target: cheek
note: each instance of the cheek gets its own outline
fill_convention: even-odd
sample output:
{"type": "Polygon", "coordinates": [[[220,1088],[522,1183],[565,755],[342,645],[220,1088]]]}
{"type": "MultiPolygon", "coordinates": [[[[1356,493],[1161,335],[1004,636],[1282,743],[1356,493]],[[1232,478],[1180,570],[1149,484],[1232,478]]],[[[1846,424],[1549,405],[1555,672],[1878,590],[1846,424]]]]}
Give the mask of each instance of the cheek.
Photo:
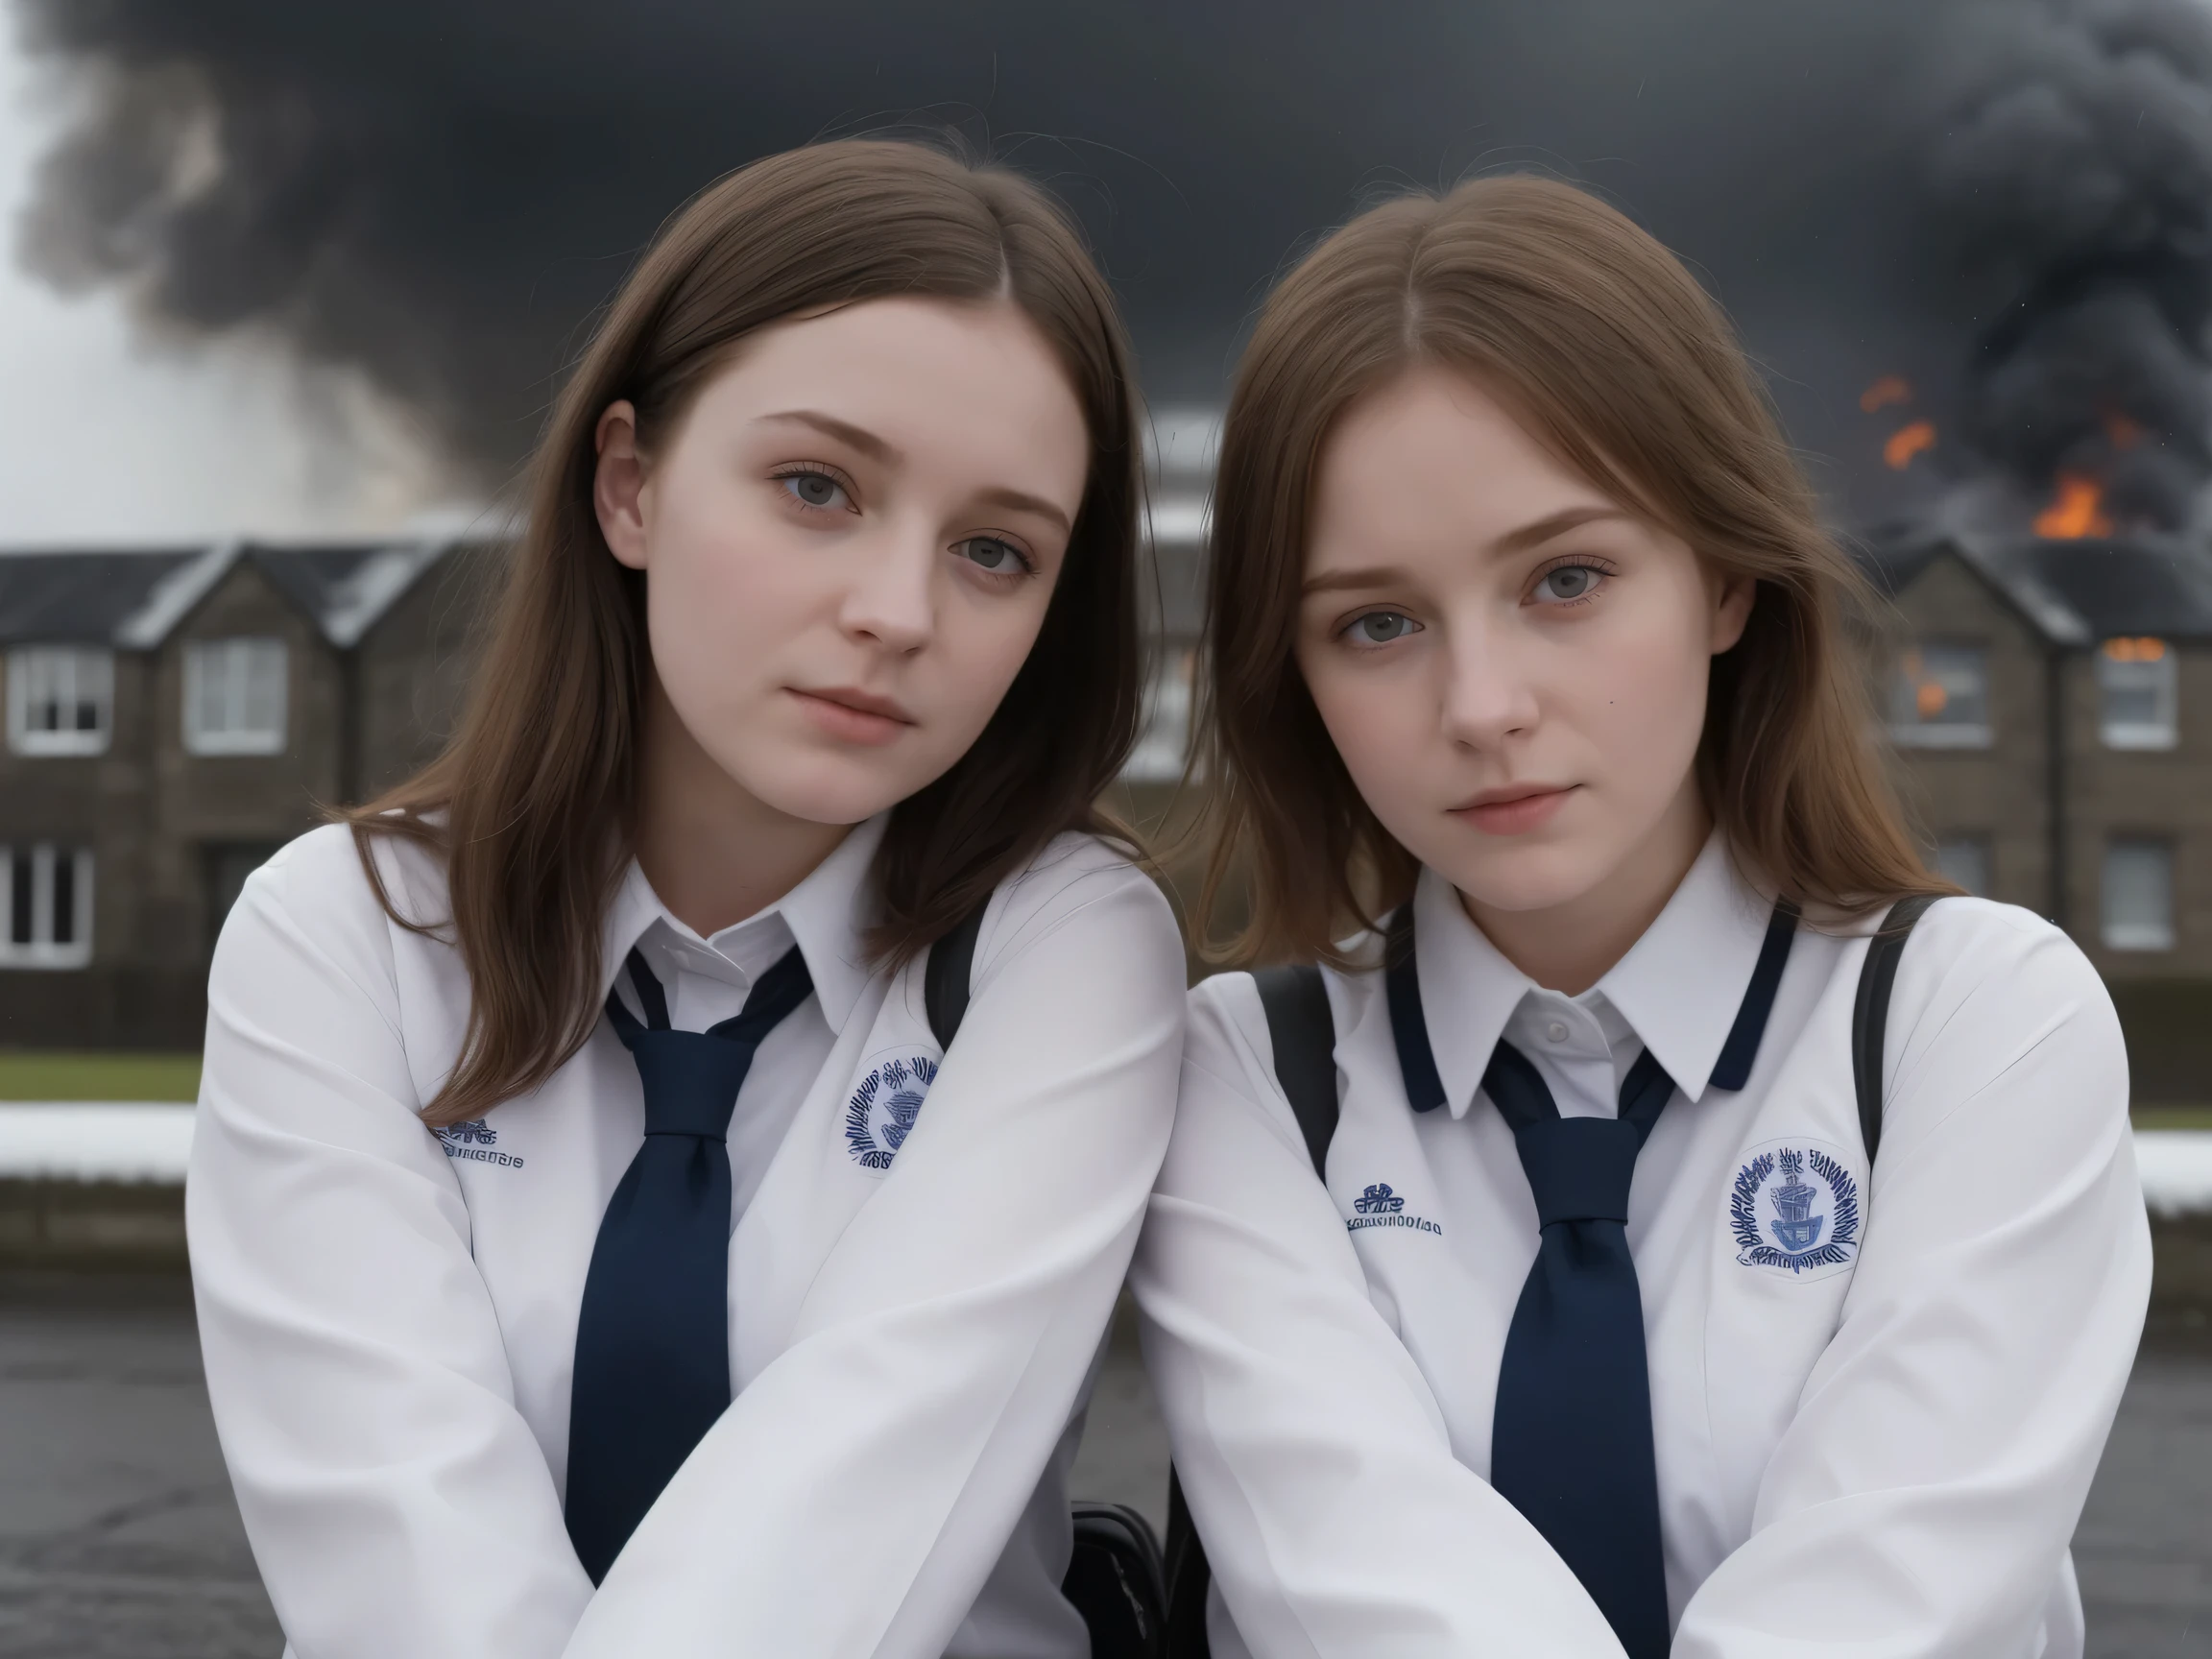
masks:
{"type": "Polygon", "coordinates": [[[1602,649],[1585,653],[1567,693],[1579,708],[1577,722],[1619,780],[1639,795],[1671,795],[1693,762],[1702,733],[1711,659],[1702,637],[1674,617],[1666,626],[1623,632],[1605,641],[1602,649]]]}
{"type": "Polygon", "coordinates": [[[718,702],[768,662],[777,645],[800,632],[818,599],[807,577],[809,564],[783,544],[790,533],[786,526],[750,522],[740,514],[668,514],[656,525],[647,602],[650,640],[657,670],[680,711],[691,701],[718,702]]]}
{"type": "Polygon", "coordinates": [[[1410,802],[1424,797],[1424,781],[1433,780],[1432,748],[1437,736],[1435,697],[1421,678],[1412,656],[1399,665],[1343,661],[1333,649],[1300,649],[1300,666],[1315,707],[1358,793],[1387,825],[1400,815],[1393,809],[1401,797],[1410,802]]]}
{"type": "Polygon", "coordinates": [[[1041,579],[1027,582],[1014,591],[979,595],[966,590],[965,581],[955,576],[948,585],[954,592],[939,605],[939,638],[932,643],[930,671],[921,690],[929,702],[937,735],[933,748],[946,750],[939,768],[949,767],[974,740],[989,722],[1036,644],[1052,590],[1041,579]]]}

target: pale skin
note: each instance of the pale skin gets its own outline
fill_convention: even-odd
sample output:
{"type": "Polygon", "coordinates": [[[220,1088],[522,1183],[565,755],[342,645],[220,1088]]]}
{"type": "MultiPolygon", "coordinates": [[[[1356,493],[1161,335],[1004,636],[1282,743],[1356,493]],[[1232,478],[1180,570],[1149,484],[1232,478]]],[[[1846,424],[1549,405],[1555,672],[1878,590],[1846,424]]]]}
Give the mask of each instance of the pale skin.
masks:
{"type": "Polygon", "coordinates": [[[1712,821],[1694,776],[1712,658],[1738,642],[1753,606],[1754,583],[1715,571],[1679,537],[1614,501],[1553,457],[1499,400],[1459,372],[1426,364],[1408,370],[1356,402],[1334,430],[1318,465],[1296,650],[1304,679],[1357,787],[1384,828],[1422,863],[1451,879],[1468,915],[1505,957],[1539,985],[1575,996],[1597,983],[1655,920],[1704,845],[1712,821]]]}
{"type": "Polygon", "coordinates": [[[747,337],[650,455],[640,449],[634,407],[618,400],[598,421],[594,506],[612,556],[645,574],[651,671],[640,743],[637,857],[661,902],[704,937],[754,915],[797,885],[857,824],[926,787],[958,761],[987,726],[1038,637],[1086,487],[1091,444],[1075,392],[1042,332],[1012,303],[886,299],[784,320],[747,337]]]}

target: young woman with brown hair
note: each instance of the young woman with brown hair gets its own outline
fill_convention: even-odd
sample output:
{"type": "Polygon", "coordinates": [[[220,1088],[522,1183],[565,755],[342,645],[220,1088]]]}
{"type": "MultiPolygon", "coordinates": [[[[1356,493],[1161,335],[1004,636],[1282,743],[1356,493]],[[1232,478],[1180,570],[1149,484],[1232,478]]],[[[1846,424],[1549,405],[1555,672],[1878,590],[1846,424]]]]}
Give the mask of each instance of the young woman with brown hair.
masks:
{"type": "Polygon", "coordinates": [[[250,1539],[293,1650],[302,1656],[1083,1655],[1085,1626],[1059,1590],[1071,1547],[1064,1482],[1081,1401],[1169,1128],[1183,1018],[1182,951],[1168,908],[1093,810],[1133,739],[1140,699],[1134,388],[1111,298],[1071,228],[1034,186],[914,146],[851,141],[767,158],[712,187],[671,224],[626,284],[555,407],[473,700],[447,754],[394,794],[292,844],[248,883],[218,946],[187,1212],[210,1396],[250,1539]]]}
{"type": "Polygon", "coordinates": [[[1217,1655],[1568,1654],[1755,1658],[1814,1649],[1913,1656],[2080,1654],[2068,1541],[2128,1371],[2150,1278],[2119,1028],[2096,974],[2061,932],[2024,911],[1960,896],[1926,874],[1887,790],[1842,616],[1856,588],[1725,321],[1678,262],[1619,214],[1561,183],[1501,177],[1375,209],[1322,244],[1270,298],[1236,378],[1215,493],[1209,677],[1217,888],[1235,859],[1250,873],[1242,958],[1321,965],[1215,977],[1194,991],[1178,1122],[1136,1263],[1147,1349],[1197,1539],[1175,1562],[1174,1620],[1217,1655]]]}

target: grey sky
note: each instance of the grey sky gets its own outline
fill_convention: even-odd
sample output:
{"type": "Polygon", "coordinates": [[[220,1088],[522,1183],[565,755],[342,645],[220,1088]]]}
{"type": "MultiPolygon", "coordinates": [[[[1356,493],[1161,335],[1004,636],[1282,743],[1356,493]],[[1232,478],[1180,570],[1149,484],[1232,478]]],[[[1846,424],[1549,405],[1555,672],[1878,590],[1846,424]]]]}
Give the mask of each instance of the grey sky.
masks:
{"type": "MultiPolygon", "coordinates": [[[[317,535],[395,527],[450,498],[407,419],[356,373],[301,372],[279,345],[245,338],[174,339],[165,348],[131,319],[113,289],[65,301],[9,257],[0,266],[0,547],[181,541],[243,534],[317,535]]],[[[59,86],[34,78],[10,35],[0,35],[0,225],[12,227],[29,188],[31,169],[60,125],[59,86]]]]}

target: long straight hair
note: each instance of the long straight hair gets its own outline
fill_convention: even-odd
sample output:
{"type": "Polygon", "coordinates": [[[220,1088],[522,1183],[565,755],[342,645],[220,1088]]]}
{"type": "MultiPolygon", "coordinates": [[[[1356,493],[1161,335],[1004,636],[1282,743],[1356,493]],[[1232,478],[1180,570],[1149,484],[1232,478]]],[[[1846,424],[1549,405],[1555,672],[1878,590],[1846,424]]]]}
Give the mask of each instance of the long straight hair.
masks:
{"type": "Polygon", "coordinates": [[[1040,189],[1012,173],[905,143],[851,139],[764,158],[713,185],[669,224],[626,282],[558,399],[529,472],[528,511],[469,703],[451,745],[420,775],[346,816],[385,909],[403,926],[449,929],[468,969],[471,1001],[458,1064],[423,1115],[430,1123],[460,1121],[541,1084],[588,1039],[600,1012],[602,919],[634,845],[638,739],[649,659],[642,576],[613,558],[594,515],[595,422],[611,402],[633,402],[641,448],[651,451],[748,333],[802,311],[895,296],[1015,304],[1053,346],[1083,411],[1092,446],[1086,491],[1038,640],[981,736],[948,773],[894,808],[875,868],[882,921],[871,942],[879,959],[896,964],[926,949],[1062,830],[1105,829],[1094,806],[1134,742],[1142,687],[1136,571],[1139,481],[1129,351],[1109,292],[1073,227],[1040,189]],[[445,862],[451,915],[427,921],[398,913],[373,857],[377,836],[399,836],[432,847],[445,862]]]}
{"type": "Polygon", "coordinates": [[[1864,584],[1818,522],[1815,501],[1767,397],[1719,309],[1664,247],[1610,207],[1565,183],[1528,177],[1493,177],[1371,209],[1324,241],[1269,297],[1234,379],[1215,489],[1203,697],[1203,765],[1212,781],[1209,867],[1199,908],[1208,933],[1238,871],[1249,879],[1250,922],[1218,952],[1227,960],[1344,960],[1334,942],[1408,897],[1419,867],[1367,808],[1329,736],[1296,664],[1294,646],[1315,470],[1333,428],[1353,401],[1418,363],[1460,371],[1503,400],[1553,455],[1614,500],[1683,538],[1711,569],[1756,579],[1756,601],[1740,643],[1715,659],[1695,770],[1704,799],[1736,856],[1813,912],[1858,916],[1907,893],[1957,891],[1924,870],[1871,744],[1867,690],[1843,632],[1864,584]]]}

